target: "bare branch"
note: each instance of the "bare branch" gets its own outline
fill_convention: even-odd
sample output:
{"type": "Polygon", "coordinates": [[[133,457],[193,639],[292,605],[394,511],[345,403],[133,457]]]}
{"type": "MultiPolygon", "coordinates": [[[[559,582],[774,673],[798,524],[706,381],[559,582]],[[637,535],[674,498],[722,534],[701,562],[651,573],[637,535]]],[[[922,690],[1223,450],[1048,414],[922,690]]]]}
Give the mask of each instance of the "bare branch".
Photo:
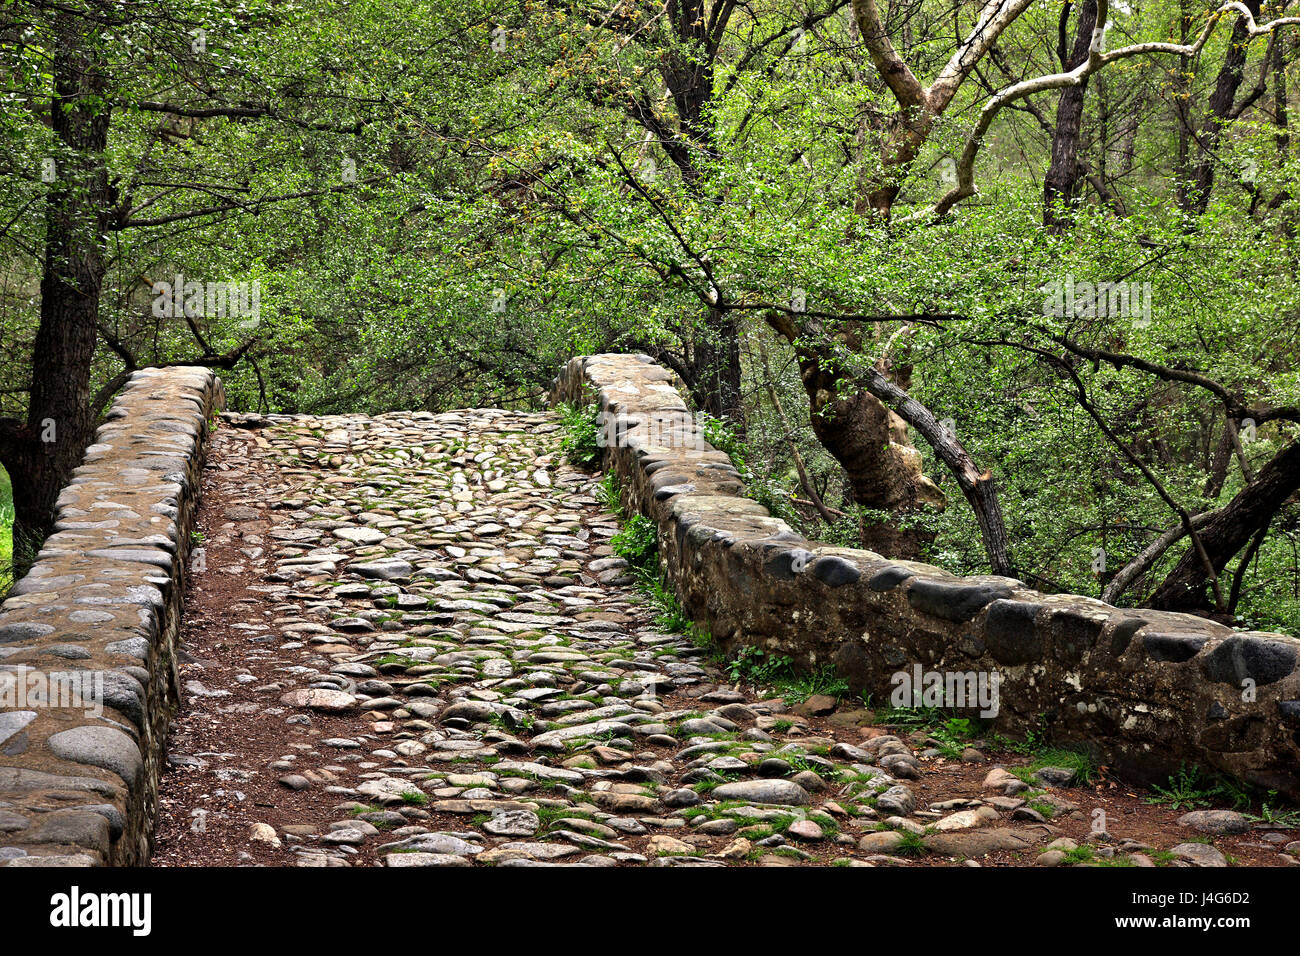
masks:
{"type": "MultiPolygon", "coordinates": [[[[1144,574],[1148,571],[1158,558],[1187,534],[1187,527],[1180,522],[1164,532],[1148,545],[1135,557],[1121,568],[1106,585],[1101,596],[1103,601],[1112,604],[1144,574]]],[[[1201,529],[1218,515],[1218,511],[1202,513],[1191,517],[1190,523],[1193,529],[1201,529]]]]}
{"type": "Polygon", "coordinates": [[[960,201],[976,194],[974,179],[974,164],[983,140],[997,114],[1008,104],[1040,92],[1077,85],[1106,66],[1119,60],[1150,54],[1166,54],[1193,58],[1200,52],[1226,13],[1234,10],[1245,20],[1247,33],[1252,36],[1268,34],[1282,25],[1300,24],[1300,17],[1279,18],[1259,27],[1250,12],[1241,2],[1227,2],[1210,15],[1202,31],[1191,44],[1149,42],[1130,45],[1110,52],[1102,51],[1102,43],[1109,16],[1109,0],[1099,0],[1097,21],[1092,36],[1087,60],[1073,70],[1037,77],[1014,84],[995,94],[983,107],[975,127],[967,139],[957,167],[957,183],[925,214],[942,217],[960,201]]]}
{"type": "Polygon", "coordinates": [[[927,102],[930,109],[937,113],[942,112],[965,79],[1002,33],[1029,7],[1033,0],[1000,0],[995,4],[986,4],[972,32],[955,52],[927,91],[927,102]]]}

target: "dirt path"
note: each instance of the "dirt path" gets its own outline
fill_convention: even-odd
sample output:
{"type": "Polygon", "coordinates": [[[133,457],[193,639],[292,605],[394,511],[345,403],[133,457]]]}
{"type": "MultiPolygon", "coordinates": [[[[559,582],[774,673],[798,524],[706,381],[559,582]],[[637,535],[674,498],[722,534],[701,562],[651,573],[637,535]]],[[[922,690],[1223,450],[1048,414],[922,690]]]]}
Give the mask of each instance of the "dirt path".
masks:
{"type": "Polygon", "coordinates": [[[1280,865],[1293,863],[1295,832],[1253,828],[1239,815],[1213,815],[1188,827],[1174,811],[1101,776],[1086,784],[1047,772],[1033,779],[1026,758],[997,753],[977,740],[959,757],[926,734],[874,726],[871,713],[815,699],[797,708],[730,687],[703,647],[655,628],[653,612],[608,544],[619,522],[593,498],[594,480],[563,462],[555,426],[546,416],[493,410],[329,418],[226,416],[213,444],[199,517],[201,540],[184,624],[183,705],[173,730],[159,805],[156,866],[265,864],[281,866],[756,865],[1280,865]]]}

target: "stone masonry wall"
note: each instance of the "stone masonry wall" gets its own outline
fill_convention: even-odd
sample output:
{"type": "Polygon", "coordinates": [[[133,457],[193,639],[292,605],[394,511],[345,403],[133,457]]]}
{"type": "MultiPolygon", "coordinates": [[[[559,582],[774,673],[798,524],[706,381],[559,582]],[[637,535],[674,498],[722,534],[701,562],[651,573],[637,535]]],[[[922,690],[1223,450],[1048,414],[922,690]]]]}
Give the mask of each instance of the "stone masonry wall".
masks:
{"type": "Polygon", "coordinates": [[[116,401],[58,502],[56,530],[0,609],[0,866],[141,865],[149,860],[153,814],[168,722],[177,700],[176,640],[208,422],[224,404],[221,381],[208,369],[177,367],[136,371],[116,401]]]}
{"type": "Polygon", "coordinates": [[[808,541],[743,494],[742,481],[726,455],[699,440],[681,441],[696,434],[674,376],[645,356],[606,354],[572,359],[552,388],[552,402],[597,400],[619,432],[605,452],[605,464],[622,478],[625,504],[657,521],[664,569],[689,614],[727,650],[753,644],[792,657],[805,668],[832,665],[856,691],[867,691],[878,704],[888,701],[900,671],[997,674],[1001,680],[995,728],[1010,735],[1041,731],[1056,744],[1085,747],[1105,764],[1140,782],[1162,782],[1185,762],[1300,799],[1300,640],[1280,634],[1240,632],[1191,615],[1117,608],[1090,597],[1040,594],[1014,579],[992,576],[958,577],[932,566],[808,541]]]}

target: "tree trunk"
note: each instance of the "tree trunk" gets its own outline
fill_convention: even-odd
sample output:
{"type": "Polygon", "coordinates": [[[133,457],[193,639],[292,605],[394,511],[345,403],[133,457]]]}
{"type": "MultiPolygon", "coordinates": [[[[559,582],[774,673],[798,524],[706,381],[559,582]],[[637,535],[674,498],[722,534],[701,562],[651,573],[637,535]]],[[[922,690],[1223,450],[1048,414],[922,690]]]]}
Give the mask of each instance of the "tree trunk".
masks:
{"type": "MultiPolygon", "coordinates": [[[[1059,99],[1052,145],[1052,158],[1044,180],[1043,223],[1050,233],[1059,234],[1067,229],[1072,218],[1071,211],[1082,192],[1085,170],[1078,158],[1078,152],[1087,83],[1064,88],[1059,99]]],[[[1060,52],[1063,70],[1068,71],[1076,68],[1087,59],[1089,46],[1097,18],[1097,0],[1085,0],[1080,10],[1073,47],[1066,57],[1064,47],[1065,28],[1069,13],[1069,4],[1062,8],[1060,32],[1060,52]]]]}
{"type": "Polygon", "coordinates": [[[1273,60],[1271,66],[1273,82],[1273,117],[1276,128],[1275,139],[1279,154],[1279,159],[1284,162],[1288,158],[1290,147],[1288,108],[1288,87],[1286,73],[1287,66],[1284,39],[1285,27],[1278,27],[1276,31],[1273,60]]]}
{"type": "MultiPolygon", "coordinates": [[[[1225,59],[1216,79],[1215,88],[1209,100],[1209,113],[1198,136],[1200,157],[1192,173],[1186,200],[1188,210],[1197,214],[1204,213],[1208,205],[1215,175],[1215,154],[1223,126],[1229,119],[1232,112],[1237,91],[1242,81],[1251,37],[1242,18],[1238,18],[1234,25],[1225,59]]],[[[1245,5],[1256,19],[1260,14],[1260,0],[1244,0],[1245,5]]]]}
{"type": "MultiPolygon", "coordinates": [[[[670,0],[665,9],[676,44],[665,52],[660,72],[671,97],[678,125],[675,133],[666,129],[647,104],[647,110],[632,113],[660,143],[690,188],[698,188],[705,171],[702,165],[717,158],[711,107],[714,90],[714,61],[719,37],[729,21],[732,6],[709,9],[703,0],[670,0]]],[[[742,373],[739,334],[735,319],[724,310],[710,308],[701,329],[692,334],[690,352],[679,371],[698,408],[729,421],[743,433],[746,421],[741,400],[742,373]]]]}
{"type": "Polygon", "coordinates": [[[713,415],[727,419],[743,433],[745,426],[745,417],[741,396],[741,381],[740,334],[732,313],[711,308],[703,328],[695,338],[691,381],[686,382],[697,407],[713,415]]]}
{"type": "MultiPolygon", "coordinates": [[[[1284,28],[1278,27],[1272,64],[1273,96],[1273,118],[1276,129],[1274,136],[1281,163],[1286,163],[1290,154],[1289,111],[1289,99],[1286,72],[1287,65],[1283,32],[1284,28]]],[[[1276,209],[1291,202],[1292,197],[1290,189],[1283,188],[1270,200],[1269,209],[1276,209]]],[[[1283,228],[1288,237],[1294,239],[1298,233],[1295,213],[1287,213],[1283,220],[1283,228]]]]}
{"type": "Polygon", "coordinates": [[[34,341],[27,423],[5,422],[0,457],[13,480],[15,574],[25,571],[39,543],[52,531],[56,499],[92,438],[95,423],[90,394],[91,364],[96,344],[99,296],[105,269],[105,231],[113,197],[104,158],[110,120],[106,94],[107,78],[97,27],[71,13],[54,14],[53,87],[50,124],[61,148],[55,159],[56,179],[47,195],[45,248],[39,327],[34,341]]]}
{"type": "Polygon", "coordinates": [[[891,217],[893,204],[901,191],[902,182],[928,136],[934,121],[933,114],[923,111],[914,116],[906,115],[893,119],[881,147],[881,170],[879,174],[871,173],[864,163],[854,214],[861,216],[872,211],[886,221],[891,217]]]}
{"type": "MultiPolygon", "coordinates": [[[[1174,199],[1179,209],[1186,211],[1189,203],[1190,174],[1190,133],[1192,124],[1189,107],[1189,78],[1192,74],[1191,58],[1179,55],[1178,65],[1171,82],[1171,94],[1175,116],[1176,138],[1174,199]]],[[[1191,24],[1191,18],[1189,0],[1179,0],[1179,45],[1187,45],[1191,24]]]]}
{"type": "Polygon", "coordinates": [[[943,508],[943,494],[922,472],[922,457],[908,439],[906,423],[869,392],[862,390],[845,395],[839,391],[837,366],[829,354],[815,352],[815,335],[804,329],[803,339],[784,314],[769,316],[768,323],[797,349],[801,378],[809,400],[811,427],[822,446],[844,467],[857,505],[890,513],[888,520],[864,526],[863,544],[876,552],[899,559],[919,559],[934,536],[908,520],[927,507],[943,508]]]}
{"type": "MultiPolygon", "coordinates": [[[[1198,534],[1215,573],[1221,573],[1229,561],[1244,548],[1261,528],[1267,527],[1278,510],[1300,487],[1300,439],[1286,447],[1261,468],[1254,480],[1235,496],[1198,534]]],[[[1157,609],[1187,611],[1212,609],[1206,594],[1208,581],[1205,564],[1193,548],[1189,548],[1152,596],[1148,605],[1157,609]]]]}

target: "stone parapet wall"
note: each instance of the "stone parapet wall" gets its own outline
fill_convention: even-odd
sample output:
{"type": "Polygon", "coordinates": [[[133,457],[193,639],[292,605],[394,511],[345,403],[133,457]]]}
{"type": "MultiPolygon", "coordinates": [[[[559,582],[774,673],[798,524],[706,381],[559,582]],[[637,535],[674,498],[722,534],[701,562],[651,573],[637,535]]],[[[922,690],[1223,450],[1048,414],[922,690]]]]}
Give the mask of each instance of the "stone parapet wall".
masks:
{"type": "Polygon", "coordinates": [[[1186,764],[1300,799],[1300,641],[1287,635],[1239,631],[1190,615],[1115,607],[1081,595],[1044,595],[1013,579],[993,576],[959,577],[929,565],[808,541],[757,503],[743,497],[742,481],[726,455],[705,444],[695,430],[674,376],[646,356],[606,354],[575,358],[564,367],[552,388],[552,402],[598,401],[612,426],[603,464],[621,477],[625,504],[658,522],[662,566],[688,613],[728,652],[748,644],[791,657],[805,668],[833,667],[857,691],[884,705],[906,674],[997,676],[998,703],[992,726],[1010,735],[1036,734],[1059,745],[1085,748],[1103,763],[1140,782],[1160,782],[1186,764]]]}
{"type": "Polygon", "coordinates": [[[209,420],[224,406],[221,382],[210,370],[190,367],[138,370],[117,398],[58,503],[56,530],[0,608],[0,866],[59,865],[140,865],[148,862],[158,781],[163,765],[167,725],[177,699],[177,634],[209,420]]]}

